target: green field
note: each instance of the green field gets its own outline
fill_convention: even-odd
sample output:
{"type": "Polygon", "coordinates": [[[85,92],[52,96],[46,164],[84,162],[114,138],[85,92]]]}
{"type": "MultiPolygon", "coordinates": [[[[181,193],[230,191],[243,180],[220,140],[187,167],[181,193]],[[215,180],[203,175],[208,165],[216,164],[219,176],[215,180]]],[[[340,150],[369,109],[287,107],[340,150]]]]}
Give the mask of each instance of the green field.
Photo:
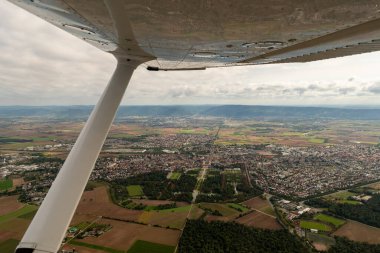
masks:
{"type": "Polygon", "coordinates": [[[130,197],[142,196],[144,195],[142,187],[139,185],[129,185],[128,187],[127,185],[127,190],[130,197]]]}
{"type": "Polygon", "coordinates": [[[17,217],[20,218],[30,220],[32,220],[34,217],[37,211],[37,210],[38,209],[34,210],[19,216],[17,217]]]}
{"type": "Polygon", "coordinates": [[[321,138],[312,138],[308,139],[309,142],[317,144],[321,144],[325,143],[325,139],[321,138]]]}
{"type": "Polygon", "coordinates": [[[202,209],[209,209],[213,211],[217,211],[224,216],[227,216],[238,215],[240,212],[235,209],[231,207],[227,207],[231,204],[212,203],[200,203],[199,206],[202,209]]]}
{"type": "Polygon", "coordinates": [[[51,141],[57,138],[54,136],[50,136],[48,137],[34,137],[32,138],[33,142],[38,142],[51,141]]]}
{"type": "Polygon", "coordinates": [[[347,204],[354,205],[358,205],[363,204],[359,201],[353,200],[338,200],[337,202],[341,204],[347,204]]]}
{"type": "Polygon", "coordinates": [[[362,204],[360,201],[352,200],[347,199],[352,196],[356,195],[357,194],[347,191],[340,191],[338,192],[324,196],[323,198],[328,200],[336,202],[336,203],[345,204],[357,205],[362,204]]]}
{"type": "Polygon", "coordinates": [[[156,210],[156,212],[164,213],[175,212],[186,212],[190,211],[191,207],[191,205],[187,205],[185,206],[179,207],[167,209],[160,210],[156,210]]]}
{"type": "Polygon", "coordinates": [[[351,192],[345,191],[340,191],[335,193],[334,193],[324,196],[324,198],[328,199],[332,200],[330,199],[335,199],[346,200],[348,197],[353,196],[356,194],[351,192]]]}
{"type": "Polygon", "coordinates": [[[329,223],[335,226],[336,228],[344,224],[345,222],[344,220],[340,219],[327,215],[320,213],[314,216],[315,221],[316,220],[318,220],[320,221],[329,223]]]}
{"type": "Polygon", "coordinates": [[[0,252],[3,253],[14,253],[15,250],[19,242],[18,240],[12,239],[8,239],[8,240],[1,242],[0,243],[0,252]]]}
{"type": "Polygon", "coordinates": [[[4,179],[0,180],[0,191],[4,191],[12,188],[13,186],[13,181],[10,179],[4,179]]]}
{"type": "Polygon", "coordinates": [[[178,180],[180,178],[181,174],[180,172],[172,172],[169,178],[169,179],[174,180],[178,180]]]}
{"type": "Polygon", "coordinates": [[[155,243],[150,242],[141,240],[138,240],[134,242],[134,243],[131,247],[127,252],[128,253],[173,253],[176,247],[172,246],[155,243]]]}
{"type": "Polygon", "coordinates": [[[319,222],[311,221],[301,220],[300,224],[301,228],[308,229],[316,229],[320,231],[324,231],[328,232],[332,230],[333,229],[329,226],[325,224],[319,222]]]}
{"type": "Polygon", "coordinates": [[[242,211],[240,212],[245,212],[249,210],[248,208],[242,205],[234,203],[229,203],[228,206],[229,207],[239,211],[240,210],[242,211]]]}
{"type": "Polygon", "coordinates": [[[69,242],[67,242],[71,245],[73,245],[85,247],[97,250],[101,250],[105,252],[114,253],[125,253],[125,251],[123,250],[119,250],[111,248],[98,245],[86,243],[84,242],[73,240],[69,242]]]}
{"type": "Polygon", "coordinates": [[[178,131],[178,133],[187,134],[195,134],[196,132],[196,130],[194,129],[182,129],[178,131]]]}
{"type": "Polygon", "coordinates": [[[13,212],[9,213],[5,215],[0,216],[0,224],[6,222],[11,219],[14,218],[20,217],[24,215],[28,214],[36,210],[37,208],[36,206],[32,205],[26,205],[20,209],[17,210],[13,212]]]}
{"type": "Polygon", "coordinates": [[[282,135],[285,136],[303,136],[306,134],[302,132],[283,132],[282,135]]]}

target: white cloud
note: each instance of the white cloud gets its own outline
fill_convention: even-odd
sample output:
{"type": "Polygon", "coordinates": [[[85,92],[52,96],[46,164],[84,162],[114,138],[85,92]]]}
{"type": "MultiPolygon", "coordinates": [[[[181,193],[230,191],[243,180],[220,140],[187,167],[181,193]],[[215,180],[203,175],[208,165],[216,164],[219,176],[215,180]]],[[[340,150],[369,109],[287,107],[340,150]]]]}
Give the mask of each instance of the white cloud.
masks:
{"type": "MultiPolygon", "coordinates": [[[[150,72],[141,67],[136,70],[122,104],[217,104],[229,103],[238,104],[332,104],[336,103],[351,104],[378,104],[380,100],[380,78],[377,74],[380,63],[380,52],[305,64],[269,65],[212,69],[201,71],[167,72],[150,72]]],[[[112,56],[95,48],[17,7],[6,1],[0,1],[0,86],[0,105],[25,104],[32,105],[55,104],[95,104],[108,81],[116,64],[112,56]]]]}

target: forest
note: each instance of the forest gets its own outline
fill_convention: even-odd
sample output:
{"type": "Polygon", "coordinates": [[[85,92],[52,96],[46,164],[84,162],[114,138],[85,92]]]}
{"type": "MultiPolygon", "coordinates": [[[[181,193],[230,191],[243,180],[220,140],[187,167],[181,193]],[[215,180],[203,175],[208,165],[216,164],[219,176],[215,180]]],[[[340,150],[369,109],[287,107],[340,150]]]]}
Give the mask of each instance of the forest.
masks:
{"type": "MultiPolygon", "coordinates": [[[[279,230],[275,231],[259,229],[246,226],[232,222],[209,222],[202,220],[189,220],[186,225],[178,247],[178,253],[185,253],[252,253],[304,253],[317,252],[313,248],[285,230],[279,230]]],[[[335,237],[336,244],[329,249],[326,253],[380,253],[380,245],[373,245],[365,243],[351,241],[343,237],[335,237]]]]}
{"type": "Polygon", "coordinates": [[[286,253],[311,252],[311,249],[310,249],[294,236],[285,230],[281,230],[275,231],[258,229],[244,226],[240,224],[229,222],[208,222],[201,220],[189,220],[186,225],[182,236],[179,243],[178,253],[219,253],[223,252],[230,253],[249,253],[253,252],[258,253],[279,252],[286,253]]]}
{"type": "Polygon", "coordinates": [[[127,187],[129,185],[139,185],[142,187],[144,194],[148,199],[152,199],[169,200],[191,202],[192,198],[192,192],[196,184],[197,180],[195,177],[188,175],[184,174],[177,180],[173,180],[167,179],[166,174],[168,173],[159,171],[157,172],[151,172],[142,174],[127,178],[113,180],[111,183],[111,193],[116,202],[120,202],[124,201],[130,197],[128,194],[127,187]]]}
{"type": "Polygon", "coordinates": [[[336,237],[335,240],[336,240],[336,244],[329,249],[327,253],[379,253],[380,251],[380,245],[373,245],[365,243],[355,242],[354,242],[342,237],[336,237]]]}

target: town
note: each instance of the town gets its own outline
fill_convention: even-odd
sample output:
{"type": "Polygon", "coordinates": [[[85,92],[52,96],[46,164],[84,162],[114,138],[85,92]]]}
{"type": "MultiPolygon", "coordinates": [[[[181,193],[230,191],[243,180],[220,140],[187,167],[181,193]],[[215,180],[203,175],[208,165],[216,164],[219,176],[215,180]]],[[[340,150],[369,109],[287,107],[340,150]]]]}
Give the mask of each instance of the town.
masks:
{"type": "MultiPolygon", "coordinates": [[[[129,119],[130,123],[118,122],[112,128],[92,173],[76,215],[66,237],[65,252],[72,252],[73,245],[80,248],[86,240],[95,242],[118,230],[123,222],[136,226],[152,226],[156,229],[169,229],[168,234],[182,231],[188,219],[212,221],[234,221],[239,224],[273,230],[284,228],[300,238],[306,238],[315,249],[326,250],[332,245],[341,243],[332,236],[346,235],[351,213],[337,213],[336,208],[341,205],[358,205],[362,208],[367,207],[370,215],[371,202],[377,201],[377,190],[368,186],[380,182],[380,148],[378,144],[380,130],[378,124],[365,122],[314,121],[307,125],[294,122],[235,120],[219,118],[161,118],[142,117],[129,119]],[[108,211],[96,210],[92,203],[105,193],[110,202],[101,202],[108,211]],[[176,213],[175,222],[165,216],[169,211],[176,213]],[[349,131],[353,124],[361,128],[361,132],[349,131]],[[321,208],[324,204],[329,211],[321,208]],[[151,218],[153,211],[157,217],[151,218]]],[[[73,144],[77,131],[66,132],[69,122],[56,122],[57,131],[51,132],[50,127],[42,126],[40,122],[27,122],[29,133],[35,126],[40,129],[38,135],[31,137],[10,135],[1,137],[0,170],[1,197],[6,198],[15,196],[19,202],[30,208],[30,218],[42,202],[73,144]]],[[[171,237],[173,241],[159,241],[171,245],[179,239],[177,234],[171,237]]],[[[79,122],[72,122],[72,129],[79,129],[79,122]]],[[[8,134],[15,130],[8,128],[8,134]]],[[[369,223],[375,227],[380,224],[369,223]]]]}

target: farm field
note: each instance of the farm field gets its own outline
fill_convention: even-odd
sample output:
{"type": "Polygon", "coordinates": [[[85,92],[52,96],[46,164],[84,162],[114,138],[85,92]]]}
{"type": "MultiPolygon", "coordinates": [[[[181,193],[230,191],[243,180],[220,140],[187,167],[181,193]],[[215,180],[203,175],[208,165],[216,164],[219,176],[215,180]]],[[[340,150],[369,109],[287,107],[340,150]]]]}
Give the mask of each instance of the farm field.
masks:
{"type": "Polygon", "coordinates": [[[106,186],[101,186],[96,188],[91,191],[85,191],[76,210],[76,213],[72,222],[72,224],[79,223],[84,215],[90,216],[94,219],[99,216],[111,217],[114,218],[133,221],[137,221],[139,217],[144,211],[130,210],[116,205],[112,202],[109,196],[108,191],[106,186]]]}
{"type": "Polygon", "coordinates": [[[313,219],[320,221],[329,223],[335,226],[336,228],[342,226],[345,222],[344,220],[336,218],[335,217],[320,213],[316,215],[315,215],[313,219]]]}
{"type": "Polygon", "coordinates": [[[156,227],[126,222],[104,219],[97,223],[103,224],[110,224],[113,228],[97,238],[95,237],[88,237],[84,239],[78,241],[96,245],[101,245],[108,248],[125,251],[129,249],[134,243],[137,240],[149,241],[149,242],[167,245],[174,246],[176,245],[180,235],[180,231],[178,230],[169,229],[156,227]]]}
{"type": "Polygon", "coordinates": [[[24,205],[17,200],[18,197],[16,196],[7,196],[5,197],[1,197],[0,200],[0,216],[4,215],[17,210],[23,207],[24,205]]]}
{"type": "Polygon", "coordinates": [[[31,220],[29,218],[30,215],[35,213],[38,207],[31,205],[25,205],[17,201],[17,196],[1,197],[0,200],[0,211],[2,215],[0,217],[0,253],[13,253],[16,246],[18,242],[21,238],[28,226],[31,220]]]}
{"type": "Polygon", "coordinates": [[[319,251],[327,251],[329,248],[330,247],[335,244],[335,239],[329,236],[323,234],[308,232],[306,234],[307,239],[311,241],[313,246],[319,251]]]}
{"type": "Polygon", "coordinates": [[[300,227],[306,229],[318,229],[316,230],[321,231],[328,232],[332,230],[332,228],[331,227],[323,223],[313,221],[301,220],[300,223],[300,227]]]}
{"type": "Polygon", "coordinates": [[[239,223],[247,226],[251,226],[257,228],[267,229],[274,230],[278,230],[283,229],[281,225],[278,223],[276,219],[272,217],[262,213],[255,211],[252,212],[237,219],[235,221],[239,223]]]}
{"type": "Polygon", "coordinates": [[[335,236],[341,236],[349,238],[350,240],[369,243],[372,244],[380,244],[380,228],[376,228],[362,223],[350,220],[348,220],[346,224],[342,226],[336,231],[332,234],[335,236]]]}
{"type": "Polygon", "coordinates": [[[230,208],[237,210],[237,211],[246,212],[249,210],[248,208],[240,204],[233,203],[229,203],[228,206],[230,208]]]}
{"type": "MultiPolygon", "coordinates": [[[[71,224],[74,225],[84,221],[91,221],[95,219],[99,216],[107,217],[124,221],[139,222],[146,224],[155,225],[180,229],[184,226],[186,218],[190,209],[190,205],[181,202],[177,202],[177,207],[175,208],[160,210],[145,211],[141,210],[132,210],[115,205],[110,199],[107,190],[107,186],[100,186],[91,191],[86,191],[83,195],[71,224]]],[[[140,203],[147,204],[151,206],[155,206],[172,203],[172,201],[150,200],[136,200],[136,203],[140,203]]],[[[198,215],[195,217],[199,217],[199,213],[198,215]]]]}
{"type": "Polygon", "coordinates": [[[154,243],[149,242],[140,240],[137,240],[127,252],[128,253],[142,253],[146,252],[153,253],[173,253],[175,249],[175,246],[171,246],[154,243]]]}
{"type": "Polygon", "coordinates": [[[14,251],[17,246],[19,242],[19,240],[13,239],[8,239],[8,240],[1,242],[0,243],[0,252],[3,253],[14,253],[14,251]]]}
{"type": "Polygon", "coordinates": [[[13,212],[5,214],[5,215],[0,216],[0,224],[7,222],[10,220],[14,218],[17,218],[23,215],[27,214],[36,210],[37,208],[36,206],[32,205],[26,205],[21,208],[13,212]]]}
{"type": "Polygon", "coordinates": [[[374,183],[367,185],[369,188],[376,190],[380,190],[380,182],[375,182],[377,183],[374,183]]]}
{"type": "Polygon", "coordinates": [[[263,197],[258,196],[258,197],[253,198],[241,203],[253,209],[256,209],[269,215],[274,216],[275,216],[275,213],[268,200],[261,198],[263,197]]]}
{"type": "MultiPolygon", "coordinates": [[[[186,205],[188,206],[184,206],[170,209],[150,211],[144,211],[140,216],[138,220],[138,222],[144,223],[145,224],[158,225],[162,227],[167,227],[179,229],[183,228],[187,217],[191,207],[191,205],[186,205]]],[[[192,212],[195,212],[194,208],[196,208],[194,205],[193,208],[192,212]]]]}
{"type": "Polygon", "coordinates": [[[325,143],[325,139],[323,138],[311,138],[307,140],[310,142],[316,144],[321,144],[325,143]]]}
{"type": "MultiPolygon", "coordinates": [[[[94,249],[94,247],[90,248],[91,247],[85,247],[90,245],[87,245],[86,246],[78,245],[81,243],[76,243],[78,241],[70,241],[75,243],[72,243],[74,244],[69,243],[64,245],[62,248],[63,250],[67,250],[68,251],[74,249],[78,251],[76,252],[85,253],[109,253],[109,252],[102,250],[98,249],[94,249]]],[[[114,250],[113,248],[112,250],[114,250]]]]}
{"type": "Polygon", "coordinates": [[[202,209],[209,209],[213,211],[215,210],[219,212],[222,216],[227,217],[235,217],[239,215],[240,213],[240,212],[233,208],[229,207],[229,204],[213,203],[201,203],[197,205],[202,209]]]}
{"type": "Polygon", "coordinates": [[[132,199],[133,202],[137,204],[142,204],[148,206],[155,206],[171,204],[176,203],[177,207],[188,205],[188,203],[184,202],[177,202],[169,200],[158,200],[140,199],[132,199]]]}
{"type": "Polygon", "coordinates": [[[185,205],[187,206],[182,206],[173,208],[160,210],[156,210],[156,212],[161,213],[171,213],[182,212],[186,212],[190,211],[191,205],[185,205]]]}
{"type": "MultiPolygon", "coordinates": [[[[75,240],[73,240],[69,242],[69,244],[75,246],[80,246],[89,249],[90,252],[93,252],[93,250],[100,251],[100,252],[117,253],[122,253],[126,252],[123,250],[119,250],[107,247],[106,247],[99,245],[92,244],[79,241],[75,240]]],[[[80,252],[82,252],[81,250],[80,252]]]]}
{"type": "Polygon", "coordinates": [[[130,197],[132,197],[143,196],[144,194],[142,187],[139,185],[129,185],[128,187],[127,185],[127,190],[130,197]]]}

